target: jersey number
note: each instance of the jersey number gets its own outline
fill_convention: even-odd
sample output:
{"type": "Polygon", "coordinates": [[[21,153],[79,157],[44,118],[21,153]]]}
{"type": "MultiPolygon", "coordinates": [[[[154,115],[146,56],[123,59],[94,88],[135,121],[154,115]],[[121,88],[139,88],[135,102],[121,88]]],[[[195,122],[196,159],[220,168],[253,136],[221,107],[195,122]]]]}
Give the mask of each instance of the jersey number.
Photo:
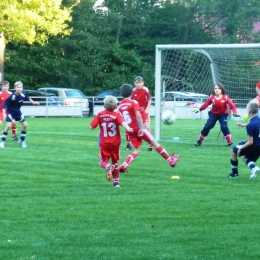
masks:
{"type": "Polygon", "coordinates": [[[128,124],[132,123],[132,119],[129,114],[128,111],[123,111],[122,114],[125,120],[128,124]]]}
{"type": "Polygon", "coordinates": [[[102,123],[101,125],[103,129],[104,137],[108,137],[108,136],[112,137],[116,135],[117,133],[116,124],[114,123],[102,123]]]}

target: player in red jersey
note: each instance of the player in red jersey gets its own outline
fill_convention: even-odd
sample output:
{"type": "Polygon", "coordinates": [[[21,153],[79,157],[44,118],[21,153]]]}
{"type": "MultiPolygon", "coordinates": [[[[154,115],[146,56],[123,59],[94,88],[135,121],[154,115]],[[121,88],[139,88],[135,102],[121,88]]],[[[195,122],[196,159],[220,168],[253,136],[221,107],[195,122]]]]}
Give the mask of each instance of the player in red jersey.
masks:
{"type": "Polygon", "coordinates": [[[233,116],[237,117],[241,117],[238,115],[237,110],[235,105],[232,101],[225,93],[225,89],[223,85],[219,83],[214,85],[213,91],[211,96],[207,99],[205,103],[201,105],[200,109],[196,110],[194,110],[195,114],[205,109],[212,104],[212,107],[208,114],[209,114],[209,117],[203,129],[202,130],[198,140],[195,142],[195,146],[200,146],[205,138],[209,133],[209,132],[215,125],[217,121],[219,121],[221,129],[222,132],[227,142],[227,146],[231,146],[233,144],[232,139],[232,137],[228,127],[228,116],[229,112],[228,107],[232,110],[233,114],[233,116]]]}
{"type": "Polygon", "coordinates": [[[257,96],[256,95],[255,99],[258,103],[258,104],[260,108],[260,81],[259,81],[256,86],[256,90],[257,96]]]}
{"type": "MultiPolygon", "coordinates": [[[[255,89],[256,89],[257,96],[253,99],[249,101],[250,102],[246,105],[249,105],[251,103],[257,103],[260,108],[260,81],[258,81],[258,82],[255,89]]],[[[247,120],[248,122],[250,118],[248,114],[243,117],[243,121],[247,122],[247,120]]]]}
{"type": "MultiPolygon", "coordinates": [[[[13,93],[9,91],[9,82],[5,80],[1,82],[0,100],[0,132],[2,132],[2,122],[5,120],[7,112],[5,108],[4,110],[2,107],[5,101],[5,100],[13,93]]],[[[12,124],[12,139],[14,140],[18,140],[17,136],[16,135],[17,131],[16,122],[15,119],[12,124]]]]}
{"type": "Polygon", "coordinates": [[[113,178],[114,187],[120,187],[119,182],[119,169],[118,162],[120,158],[120,154],[119,149],[121,143],[121,139],[119,127],[121,124],[127,131],[131,132],[132,130],[125,121],[121,114],[118,112],[114,111],[117,107],[117,99],[112,96],[107,96],[104,100],[104,110],[98,113],[91,122],[90,125],[91,129],[95,129],[98,125],[100,130],[99,137],[99,142],[100,152],[99,156],[100,166],[108,171],[107,176],[106,175],[108,182],[113,178]],[[111,159],[112,163],[107,163],[111,159]]]}
{"type": "Polygon", "coordinates": [[[127,172],[127,167],[140,153],[140,148],[143,140],[149,143],[151,143],[158,153],[168,162],[171,167],[174,167],[179,159],[179,155],[174,155],[170,156],[167,152],[154,138],[143,122],[142,117],[140,111],[140,107],[138,102],[132,99],[133,88],[130,84],[125,84],[121,86],[121,93],[124,99],[119,103],[118,109],[121,113],[128,124],[133,130],[133,132],[127,132],[127,133],[134,148],[134,151],[128,155],[123,164],[119,167],[121,172],[127,172]]]}
{"type": "MultiPolygon", "coordinates": [[[[140,111],[142,118],[144,124],[147,129],[151,132],[150,125],[150,121],[149,110],[151,103],[151,96],[149,90],[145,85],[144,87],[144,81],[142,77],[141,76],[137,76],[134,81],[135,88],[134,89],[133,88],[132,99],[137,101],[138,102],[140,107],[140,111]]],[[[129,140],[126,133],[127,141],[127,146],[126,150],[130,150],[131,148],[131,143],[129,140]]],[[[152,144],[149,144],[148,149],[148,151],[153,151],[153,147],[152,144]]]]}
{"type": "Polygon", "coordinates": [[[256,86],[256,92],[259,97],[260,97],[260,81],[259,81],[256,86]]]}

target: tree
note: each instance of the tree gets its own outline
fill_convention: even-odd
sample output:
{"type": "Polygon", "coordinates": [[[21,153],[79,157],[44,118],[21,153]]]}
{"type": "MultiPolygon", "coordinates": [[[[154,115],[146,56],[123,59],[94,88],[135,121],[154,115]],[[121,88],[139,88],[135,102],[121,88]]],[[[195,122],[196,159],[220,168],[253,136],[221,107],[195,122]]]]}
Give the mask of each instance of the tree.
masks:
{"type": "Polygon", "coordinates": [[[31,44],[35,42],[41,44],[46,43],[50,35],[56,35],[60,34],[65,35],[69,35],[72,29],[69,27],[67,22],[71,21],[71,16],[72,8],[78,4],[80,0],[74,0],[70,7],[64,7],[62,4],[62,0],[22,0],[5,0],[0,2],[0,8],[1,12],[0,21],[0,32],[4,32],[6,41],[9,42],[27,42],[31,44]]]}
{"type": "Polygon", "coordinates": [[[210,31],[215,38],[218,42],[227,43],[255,42],[256,42],[257,36],[258,35],[254,35],[253,30],[254,23],[260,21],[260,17],[259,0],[229,0],[228,2],[224,0],[200,0],[200,12],[198,12],[198,18],[203,25],[205,30],[210,31]]]}
{"type": "MultiPolygon", "coordinates": [[[[232,43],[236,40],[240,41],[237,37],[238,32],[243,32],[243,36],[251,35],[252,31],[252,23],[259,20],[260,8],[256,9],[258,0],[230,0],[227,4],[226,0],[105,0],[100,8],[92,8],[98,0],[82,0],[75,6],[77,0],[63,0],[61,9],[75,7],[71,13],[72,21],[66,20],[66,30],[73,29],[70,35],[51,35],[45,31],[42,38],[48,37],[47,43],[42,46],[40,41],[33,44],[12,42],[8,43],[6,49],[6,76],[11,82],[20,79],[29,87],[34,88],[50,85],[57,86],[68,86],[80,89],[86,94],[91,95],[96,94],[105,89],[114,89],[119,87],[123,82],[132,83],[134,76],[142,75],[147,85],[153,90],[154,78],[155,44],[185,44],[227,42],[232,43]],[[219,29],[224,29],[220,34],[219,29]]],[[[10,0],[11,3],[23,1],[21,0],[10,0]]],[[[23,0],[24,4],[33,1],[23,0]]],[[[52,1],[44,1],[53,5],[52,1]]],[[[6,20],[6,15],[0,18],[6,20]]]]}

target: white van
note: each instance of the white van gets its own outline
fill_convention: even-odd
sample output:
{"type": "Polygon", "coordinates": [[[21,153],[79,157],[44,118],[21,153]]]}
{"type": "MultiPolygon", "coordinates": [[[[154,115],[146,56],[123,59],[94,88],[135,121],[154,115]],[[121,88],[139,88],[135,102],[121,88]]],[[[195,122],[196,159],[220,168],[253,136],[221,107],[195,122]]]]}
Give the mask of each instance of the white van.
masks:
{"type": "Polygon", "coordinates": [[[191,92],[171,91],[169,92],[165,92],[164,97],[162,97],[162,104],[165,110],[167,109],[171,109],[174,107],[184,106],[199,107],[210,97],[208,95],[197,93],[191,92]]]}
{"type": "Polygon", "coordinates": [[[81,106],[82,110],[82,114],[85,116],[89,116],[89,102],[87,98],[80,90],[76,89],[67,88],[51,87],[46,87],[42,88],[39,88],[38,91],[54,94],[56,96],[60,98],[58,99],[62,102],[63,106],[81,106]]]}

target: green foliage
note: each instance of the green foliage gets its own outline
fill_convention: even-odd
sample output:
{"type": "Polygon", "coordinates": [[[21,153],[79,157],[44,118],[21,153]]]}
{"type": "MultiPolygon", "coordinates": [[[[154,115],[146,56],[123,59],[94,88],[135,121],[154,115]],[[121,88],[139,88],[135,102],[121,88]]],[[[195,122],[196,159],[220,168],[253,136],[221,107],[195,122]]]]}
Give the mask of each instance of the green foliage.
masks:
{"type": "Polygon", "coordinates": [[[253,33],[253,22],[259,22],[260,18],[260,12],[258,7],[259,1],[255,0],[251,0],[247,1],[241,0],[230,1],[228,2],[220,0],[217,1],[213,0],[201,0],[201,5],[202,11],[200,17],[201,20],[205,26],[205,28],[209,29],[212,33],[216,37],[218,42],[227,43],[240,43],[241,41],[248,42],[258,42],[255,37],[256,37],[256,33],[253,33]],[[222,33],[218,32],[221,28],[222,33]]]}
{"type": "Polygon", "coordinates": [[[154,80],[155,44],[204,43],[217,43],[222,42],[231,43],[238,42],[242,39],[237,37],[239,31],[245,41],[258,41],[259,36],[256,34],[252,35],[253,22],[259,21],[260,13],[257,0],[244,1],[240,0],[227,2],[223,0],[173,1],[162,1],[158,0],[150,1],[132,1],[106,0],[102,3],[101,8],[95,9],[94,6],[97,1],[87,0],[78,1],[74,0],[56,1],[18,1],[12,0],[10,6],[1,1],[0,6],[5,14],[1,16],[0,30],[4,30],[9,42],[6,47],[5,76],[11,82],[22,79],[27,87],[34,88],[51,85],[56,86],[66,86],[81,89],[86,95],[94,95],[105,89],[116,89],[124,82],[131,83],[136,75],[142,75],[147,85],[153,90],[154,80]],[[25,40],[30,43],[35,40],[34,44],[20,43],[25,40]],[[14,6],[14,10],[7,15],[8,10],[14,6]],[[30,16],[23,15],[30,11],[30,16]],[[20,22],[22,16],[27,18],[20,22]],[[18,15],[13,15],[15,9],[18,15]],[[42,13],[43,9],[48,11],[42,13]],[[42,24],[36,26],[37,22],[42,24]],[[43,41],[47,43],[42,46],[43,41]],[[218,32],[222,29],[222,33],[218,32]]]}
{"type": "Polygon", "coordinates": [[[211,40],[210,35],[204,31],[202,26],[197,17],[197,13],[200,7],[198,4],[194,3],[194,6],[187,6],[182,4],[177,1],[173,3],[166,3],[162,8],[159,6],[154,7],[154,10],[149,18],[148,26],[149,26],[148,30],[147,30],[151,39],[155,39],[158,41],[154,44],[161,44],[176,44],[199,43],[206,43],[211,40]]]}
{"type": "MultiPolygon", "coordinates": [[[[239,260],[250,259],[257,260],[260,256],[258,241],[259,233],[258,214],[260,207],[257,198],[259,191],[259,180],[248,180],[250,170],[239,160],[240,179],[225,178],[230,172],[230,148],[225,147],[222,140],[216,141],[212,133],[201,147],[194,147],[193,142],[182,141],[186,132],[190,135],[191,141],[195,141],[203,123],[199,120],[177,120],[175,125],[164,127],[170,132],[183,134],[178,142],[167,141],[161,144],[170,152],[180,153],[180,160],[176,168],[172,168],[155,152],[147,152],[145,143],[140,156],[130,165],[128,174],[121,174],[120,181],[121,187],[117,189],[113,187],[112,183],[105,180],[106,171],[98,165],[98,129],[91,131],[89,127],[90,118],[27,118],[29,125],[26,139],[28,146],[25,150],[8,137],[5,148],[1,150],[2,156],[5,160],[1,167],[1,194],[2,198],[0,215],[1,219],[1,259],[57,259],[72,260],[91,259],[95,260],[106,259],[114,260],[172,259],[185,260],[190,259],[234,259],[239,260]],[[170,179],[174,175],[180,176],[179,180],[170,179]],[[77,126],[71,131],[71,125],[77,126]],[[189,124],[189,131],[184,131],[189,124]]],[[[232,133],[236,140],[244,140],[246,130],[233,127],[232,133]]],[[[125,151],[123,142],[121,154],[121,163],[129,152],[125,151]]]]}
{"type": "Polygon", "coordinates": [[[0,2],[1,17],[0,30],[4,32],[7,42],[27,42],[31,44],[35,42],[42,44],[46,42],[50,35],[59,35],[57,34],[69,35],[72,29],[68,27],[67,22],[71,20],[71,15],[72,9],[78,2],[78,0],[74,1],[73,5],[69,7],[63,7],[60,0],[44,0],[40,1],[36,0],[25,0],[21,1],[15,0],[10,1],[4,1],[0,2]]]}

